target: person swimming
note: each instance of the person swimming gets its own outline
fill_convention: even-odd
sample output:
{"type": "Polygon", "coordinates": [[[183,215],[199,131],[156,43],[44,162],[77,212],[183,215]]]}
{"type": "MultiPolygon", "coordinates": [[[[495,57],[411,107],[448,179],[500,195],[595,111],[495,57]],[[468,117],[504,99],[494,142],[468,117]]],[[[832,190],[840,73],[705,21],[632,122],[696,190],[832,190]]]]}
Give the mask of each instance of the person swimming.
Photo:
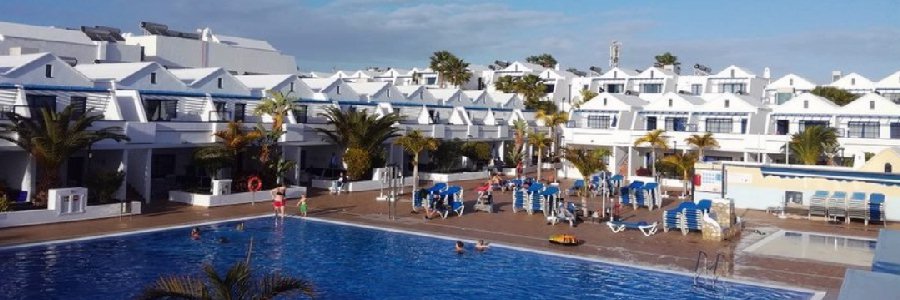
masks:
{"type": "Polygon", "coordinates": [[[244,231],[244,222],[239,222],[236,227],[236,230],[239,231],[244,231]]]}
{"type": "Polygon", "coordinates": [[[482,240],[479,240],[476,244],[475,249],[479,251],[484,251],[488,249],[489,247],[489,245],[482,240]]]}
{"type": "Polygon", "coordinates": [[[223,244],[229,243],[229,240],[225,237],[219,237],[217,240],[218,243],[223,244]]]}
{"type": "Polygon", "coordinates": [[[456,241],[455,246],[455,251],[459,254],[463,254],[464,252],[464,243],[461,241],[456,241]]]}
{"type": "Polygon", "coordinates": [[[201,235],[199,227],[194,227],[191,232],[191,239],[195,240],[199,240],[201,237],[201,235]]]}

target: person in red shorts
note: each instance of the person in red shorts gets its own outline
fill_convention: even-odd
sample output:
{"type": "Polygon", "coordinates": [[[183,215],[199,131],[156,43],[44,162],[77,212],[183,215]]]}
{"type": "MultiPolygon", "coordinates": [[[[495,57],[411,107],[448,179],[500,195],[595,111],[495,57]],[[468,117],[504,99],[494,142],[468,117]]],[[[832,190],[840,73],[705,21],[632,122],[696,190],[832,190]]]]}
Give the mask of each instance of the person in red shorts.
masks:
{"type": "Polygon", "coordinates": [[[273,198],[273,208],[276,216],[280,216],[283,218],[285,214],[285,200],[286,188],[283,184],[274,189],[270,192],[273,198]]]}

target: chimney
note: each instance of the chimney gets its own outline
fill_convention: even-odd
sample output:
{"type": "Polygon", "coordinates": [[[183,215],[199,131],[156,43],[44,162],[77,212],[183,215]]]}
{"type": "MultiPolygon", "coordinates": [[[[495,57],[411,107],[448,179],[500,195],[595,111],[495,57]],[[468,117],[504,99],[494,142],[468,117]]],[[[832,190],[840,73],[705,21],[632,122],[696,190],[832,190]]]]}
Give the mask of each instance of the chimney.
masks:
{"type": "Polygon", "coordinates": [[[673,65],[671,64],[666,64],[668,65],[664,65],[663,68],[665,70],[671,71],[676,74],[679,75],[680,75],[680,66],[673,65]]]}
{"type": "Polygon", "coordinates": [[[771,71],[769,67],[765,67],[763,71],[763,78],[769,79],[770,77],[771,79],[771,71]]]}
{"type": "Polygon", "coordinates": [[[842,76],[842,73],[843,72],[835,70],[837,71],[832,71],[832,82],[838,81],[842,76]]]}

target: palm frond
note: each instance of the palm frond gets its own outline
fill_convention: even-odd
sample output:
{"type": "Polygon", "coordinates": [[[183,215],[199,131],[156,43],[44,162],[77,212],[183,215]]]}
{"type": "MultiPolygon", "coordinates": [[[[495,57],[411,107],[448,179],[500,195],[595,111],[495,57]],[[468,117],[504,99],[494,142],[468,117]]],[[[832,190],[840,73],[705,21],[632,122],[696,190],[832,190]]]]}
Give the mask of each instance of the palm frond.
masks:
{"type": "Polygon", "coordinates": [[[274,273],[265,276],[256,283],[258,291],[252,299],[272,299],[278,296],[283,296],[298,292],[301,293],[310,298],[316,298],[316,293],[313,284],[305,280],[289,277],[285,277],[278,273],[274,273]]]}
{"type": "Polygon", "coordinates": [[[169,276],[160,278],[146,289],[144,289],[137,299],[146,300],[178,299],[191,300],[211,300],[209,292],[203,280],[191,277],[175,276],[169,276]]]}

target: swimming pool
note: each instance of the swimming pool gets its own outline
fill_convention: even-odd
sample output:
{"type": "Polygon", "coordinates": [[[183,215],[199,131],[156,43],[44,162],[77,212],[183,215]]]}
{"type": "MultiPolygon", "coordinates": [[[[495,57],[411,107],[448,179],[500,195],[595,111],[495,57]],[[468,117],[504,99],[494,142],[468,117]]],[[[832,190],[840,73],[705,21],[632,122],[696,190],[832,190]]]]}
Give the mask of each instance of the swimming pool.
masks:
{"type": "Polygon", "coordinates": [[[276,270],[313,281],[321,299],[504,299],[577,299],[590,298],[637,299],[810,299],[813,292],[726,282],[714,288],[694,288],[691,276],[615,265],[592,260],[544,254],[497,246],[481,254],[471,250],[459,256],[452,249],[452,240],[323,222],[289,218],[277,226],[271,216],[246,220],[244,231],[237,231],[234,221],[203,225],[203,239],[195,241],[188,238],[189,228],[179,228],[75,241],[0,249],[1,297],[12,299],[132,299],[145,286],[163,274],[200,274],[200,265],[207,261],[222,270],[244,257],[250,238],[254,240],[252,265],[258,273],[276,270]],[[230,242],[222,245],[215,240],[226,237],[230,242]]]}
{"type": "Polygon", "coordinates": [[[755,254],[821,261],[835,263],[859,266],[871,266],[874,255],[874,251],[877,241],[873,239],[859,237],[788,231],[780,230],[749,246],[743,251],[755,254]]]}

